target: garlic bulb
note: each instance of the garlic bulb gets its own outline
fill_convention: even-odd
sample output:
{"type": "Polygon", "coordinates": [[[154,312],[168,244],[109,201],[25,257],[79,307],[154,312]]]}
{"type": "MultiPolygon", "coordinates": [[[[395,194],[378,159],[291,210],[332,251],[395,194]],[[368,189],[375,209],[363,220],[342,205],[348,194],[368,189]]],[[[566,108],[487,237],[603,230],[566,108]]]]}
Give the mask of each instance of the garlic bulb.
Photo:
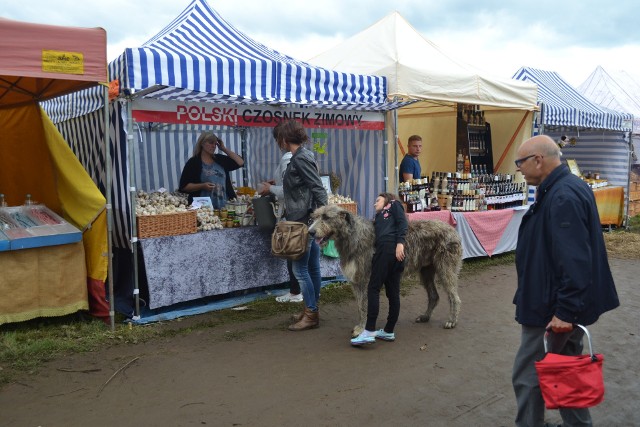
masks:
{"type": "Polygon", "coordinates": [[[197,231],[208,231],[216,229],[220,229],[224,228],[219,218],[215,216],[212,208],[208,207],[201,207],[197,209],[197,231]]]}
{"type": "Polygon", "coordinates": [[[176,192],[172,193],[164,191],[151,192],[149,193],[139,190],[137,193],[136,215],[140,216],[147,215],[156,215],[183,212],[187,212],[187,195],[182,193],[176,192]]]}
{"type": "Polygon", "coordinates": [[[347,196],[343,196],[335,194],[332,194],[328,196],[328,203],[333,204],[355,203],[355,201],[351,199],[351,198],[347,196]]]}

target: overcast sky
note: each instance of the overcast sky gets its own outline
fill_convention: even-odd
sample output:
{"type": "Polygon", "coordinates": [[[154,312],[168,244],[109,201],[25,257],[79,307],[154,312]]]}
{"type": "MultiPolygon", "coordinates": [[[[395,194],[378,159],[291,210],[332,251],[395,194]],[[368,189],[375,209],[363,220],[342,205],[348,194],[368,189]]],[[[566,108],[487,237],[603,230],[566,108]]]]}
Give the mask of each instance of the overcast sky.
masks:
{"type": "MultiPolygon", "coordinates": [[[[261,43],[298,59],[305,60],[325,51],[366,28],[396,10],[417,30],[451,56],[497,76],[509,78],[523,65],[557,72],[572,85],[579,86],[599,64],[611,72],[624,70],[640,81],[640,0],[542,0],[532,1],[510,0],[315,0],[207,0],[227,21],[261,43]]],[[[48,24],[103,28],[107,29],[109,61],[118,56],[125,47],[137,47],[161,30],[189,4],[191,0],[79,0],[0,0],[0,16],[11,19],[48,24]]]]}

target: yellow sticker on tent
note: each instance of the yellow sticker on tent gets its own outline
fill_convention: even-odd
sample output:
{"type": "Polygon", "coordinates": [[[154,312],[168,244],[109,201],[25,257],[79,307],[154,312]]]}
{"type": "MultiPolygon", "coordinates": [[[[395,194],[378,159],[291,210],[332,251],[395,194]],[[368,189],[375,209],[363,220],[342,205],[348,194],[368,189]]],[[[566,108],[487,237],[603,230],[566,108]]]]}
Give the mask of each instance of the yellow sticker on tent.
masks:
{"type": "Polygon", "coordinates": [[[51,72],[69,74],[84,74],[84,57],[82,53],[51,50],[42,50],[42,70],[46,72],[51,72]]]}

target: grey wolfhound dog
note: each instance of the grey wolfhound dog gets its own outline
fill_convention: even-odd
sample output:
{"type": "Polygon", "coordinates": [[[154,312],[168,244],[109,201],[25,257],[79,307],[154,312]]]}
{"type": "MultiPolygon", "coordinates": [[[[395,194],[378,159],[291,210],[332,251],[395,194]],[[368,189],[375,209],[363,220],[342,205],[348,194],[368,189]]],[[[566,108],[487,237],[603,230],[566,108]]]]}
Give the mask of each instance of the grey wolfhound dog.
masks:
{"type": "MultiPolygon", "coordinates": [[[[455,328],[458,318],[461,301],[458,295],[458,276],[462,262],[462,247],[460,237],[453,227],[442,221],[409,221],[405,249],[405,273],[419,273],[421,284],[427,290],[427,310],[416,318],[415,322],[428,322],[439,300],[438,287],[445,292],[449,300],[449,318],[444,324],[444,328],[455,328]]],[[[371,266],[375,245],[375,231],[373,222],[334,205],[326,205],[314,211],[309,232],[323,246],[329,239],[333,239],[340,256],[340,263],[343,274],[351,282],[360,314],[359,324],[354,327],[352,333],[354,337],[364,330],[367,316],[367,291],[371,270],[371,266]]]]}

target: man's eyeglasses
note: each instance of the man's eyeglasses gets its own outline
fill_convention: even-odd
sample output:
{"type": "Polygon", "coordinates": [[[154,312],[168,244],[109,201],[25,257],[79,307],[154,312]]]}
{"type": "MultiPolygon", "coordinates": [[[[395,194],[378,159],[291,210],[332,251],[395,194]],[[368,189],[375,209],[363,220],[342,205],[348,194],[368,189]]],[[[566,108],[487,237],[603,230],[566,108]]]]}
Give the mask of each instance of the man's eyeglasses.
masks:
{"type": "Polygon", "coordinates": [[[538,154],[532,154],[530,155],[529,155],[519,159],[516,159],[514,162],[517,168],[520,168],[523,163],[530,158],[534,157],[538,154]]]}

